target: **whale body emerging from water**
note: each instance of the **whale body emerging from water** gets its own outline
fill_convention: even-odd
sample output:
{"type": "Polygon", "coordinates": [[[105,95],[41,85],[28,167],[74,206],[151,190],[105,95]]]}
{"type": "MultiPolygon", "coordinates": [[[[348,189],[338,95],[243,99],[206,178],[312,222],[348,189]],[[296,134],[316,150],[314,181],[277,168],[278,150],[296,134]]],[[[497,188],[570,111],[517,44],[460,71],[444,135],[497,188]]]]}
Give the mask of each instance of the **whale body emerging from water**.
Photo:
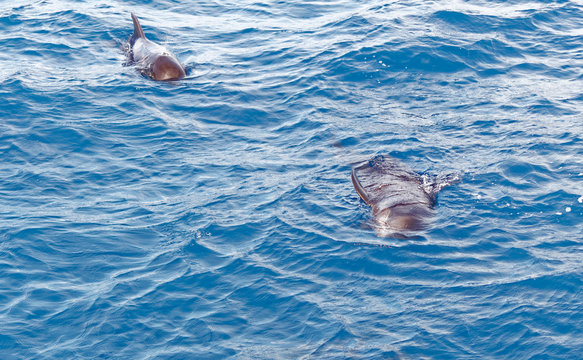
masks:
{"type": "Polygon", "coordinates": [[[372,159],[353,168],[352,173],[352,182],[361,199],[372,208],[374,219],[372,226],[379,237],[387,237],[404,238],[409,237],[411,233],[426,229],[435,213],[434,207],[437,194],[442,188],[460,180],[458,175],[450,175],[432,178],[415,173],[403,163],[391,157],[385,156],[377,156],[372,159]]]}
{"type": "Polygon", "coordinates": [[[176,80],[184,78],[186,74],[183,67],[173,54],[169,52],[166,48],[151,41],[146,38],[138,19],[136,15],[132,13],[131,15],[134,26],[134,32],[128,42],[127,50],[130,63],[136,64],[139,70],[144,74],[155,80],[176,80]]]}

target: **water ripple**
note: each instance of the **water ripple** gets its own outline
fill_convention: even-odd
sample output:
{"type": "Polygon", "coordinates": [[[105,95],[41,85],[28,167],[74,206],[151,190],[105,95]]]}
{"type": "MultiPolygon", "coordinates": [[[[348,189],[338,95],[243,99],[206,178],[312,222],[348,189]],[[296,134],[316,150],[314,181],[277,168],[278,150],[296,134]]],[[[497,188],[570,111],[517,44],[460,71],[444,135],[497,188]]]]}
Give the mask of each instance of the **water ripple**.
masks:
{"type": "Polygon", "coordinates": [[[290,358],[541,358],[573,359],[581,355],[581,275],[583,198],[580,125],[582,62],[579,24],[583,8],[577,1],[380,2],[292,2],[242,1],[86,3],[83,9],[69,0],[4,3],[0,7],[4,51],[0,58],[0,275],[0,344],[5,358],[144,358],[149,359],[290,358]],[[391,154],[421,174],[460,174],[463,181],[440,192],[433,226],[411,239],[378,239],[370,227],[371,209],[360,201],[350,181],[351,166],[378,154],[391,154]],[[128,65],[120,48],[132,31],[129,12],[137,12],[148,37],[169,47],[189,68],[189,78],[172,84],[149,81],[128,65]]]}

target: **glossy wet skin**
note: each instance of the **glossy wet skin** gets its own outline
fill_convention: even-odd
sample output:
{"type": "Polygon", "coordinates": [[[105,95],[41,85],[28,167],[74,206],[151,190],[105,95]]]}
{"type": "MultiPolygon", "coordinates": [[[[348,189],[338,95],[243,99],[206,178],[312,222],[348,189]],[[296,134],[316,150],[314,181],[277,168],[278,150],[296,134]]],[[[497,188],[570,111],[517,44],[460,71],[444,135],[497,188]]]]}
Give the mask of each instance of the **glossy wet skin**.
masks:
{"type": "Polygon", "coordinates": [[[132,47],[132,55],[133,61],[141,71],[142,71],[148,76],[155,80],[159,80],[163,81],[168,80],[177,80],[182,78],[186,75],[183,67],[174,56],[166,48],[144,38],[139,38],[134,41],[134,45],[132,47]]]}
{"type": "Polygon", "coordinates": [[[373,210],[374,221],[372,225],[378,237],[406,237],[409,233],[426,229],[430,223],[434,213],[433,206],[435,202],[435,194],[425,189],[418,174],[414,173],[403,164],[395,159],[388,157],[378,157],[354,168],[352,174],[352,181],[358,194],[373,210]]]}
{"type": "Polygon", "coordinates": [[[178,80],[184,78],[186,74],[183,67],[173,54],[168,51],[165,47],[148,40],[145,36],[136,16],[132,13],[132,17],[134,24],[134,33],[128,42],[129,46],[128,53],[131,62],[135,64],[142,73],[155,80],[165,81],[170,80],[178,80]]]}
{"type": "Polygon", "coordinates": [[[399,205],[389,208],[383,209],[379,211],[373,211],[374,221],[373,227],[378,236],[385,237],[402,237],[411,232],[416,232],[424,230],[428,227],[434,214],[433,210],[424,204],[416,204],[412,205],[399,205]]]}
{"type": "Polygon", "coordinates": [[[183,78],[186,75],[184,70],[177,60],[173,57],[162,55],[157,58],[151,66],[150,69],[152,75],[150,76],[155,80],[175,80],[183,78]]]}

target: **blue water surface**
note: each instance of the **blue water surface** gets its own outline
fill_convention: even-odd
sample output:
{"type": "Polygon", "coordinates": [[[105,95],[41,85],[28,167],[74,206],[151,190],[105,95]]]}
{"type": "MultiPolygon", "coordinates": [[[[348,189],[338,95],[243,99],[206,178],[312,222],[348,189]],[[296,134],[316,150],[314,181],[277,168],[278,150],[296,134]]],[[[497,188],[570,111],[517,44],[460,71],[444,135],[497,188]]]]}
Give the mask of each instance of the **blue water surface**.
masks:
{"type": "Polygon", "coordinates": [[[14,0],[0,2],[0,358],[11,359],[583,359],[583,2],[574,0],[374,1],[227,1],[14,0]],[[378,154],[394,156],[422,174],[461,174],[463,181],[440,192],[432,227],[410,239],[378,238],[370,227],[371,211],[359,198],[350,181],[351,167],[378,154]],[[129,65],[121,48],[133,30],[129,12],[136,12],[149,39],[168,46],[190,70],[188,79],[171,83],[150,81],[129,65]]]}

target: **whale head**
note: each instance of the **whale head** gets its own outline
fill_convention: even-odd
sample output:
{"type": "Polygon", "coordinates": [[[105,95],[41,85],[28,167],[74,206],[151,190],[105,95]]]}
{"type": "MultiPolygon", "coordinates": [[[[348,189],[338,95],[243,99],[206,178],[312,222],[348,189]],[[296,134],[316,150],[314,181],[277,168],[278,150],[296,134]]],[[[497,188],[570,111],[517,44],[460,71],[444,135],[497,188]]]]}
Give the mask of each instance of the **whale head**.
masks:
{"type": "Polygon", "coordinates": [[[150,77],[155,80],[159,80],[163,81],[170,80],[176,80],[184,78],[186,74],[181,64],[171,55],[161,55],[150,65],[150,77]]]}
{"type": "Polygon", "coordinates": [[[421,231],[426,229],[430,223],[431,219],[434,215],[434,211],[424,203],[418,204],[407,204],[399,205],[389,208],[385,208],[378,211],[373,210],[374,218],[373,227],[377,236],[382,237],[387,237],[406,238],[408,233],[421,231]]]}

